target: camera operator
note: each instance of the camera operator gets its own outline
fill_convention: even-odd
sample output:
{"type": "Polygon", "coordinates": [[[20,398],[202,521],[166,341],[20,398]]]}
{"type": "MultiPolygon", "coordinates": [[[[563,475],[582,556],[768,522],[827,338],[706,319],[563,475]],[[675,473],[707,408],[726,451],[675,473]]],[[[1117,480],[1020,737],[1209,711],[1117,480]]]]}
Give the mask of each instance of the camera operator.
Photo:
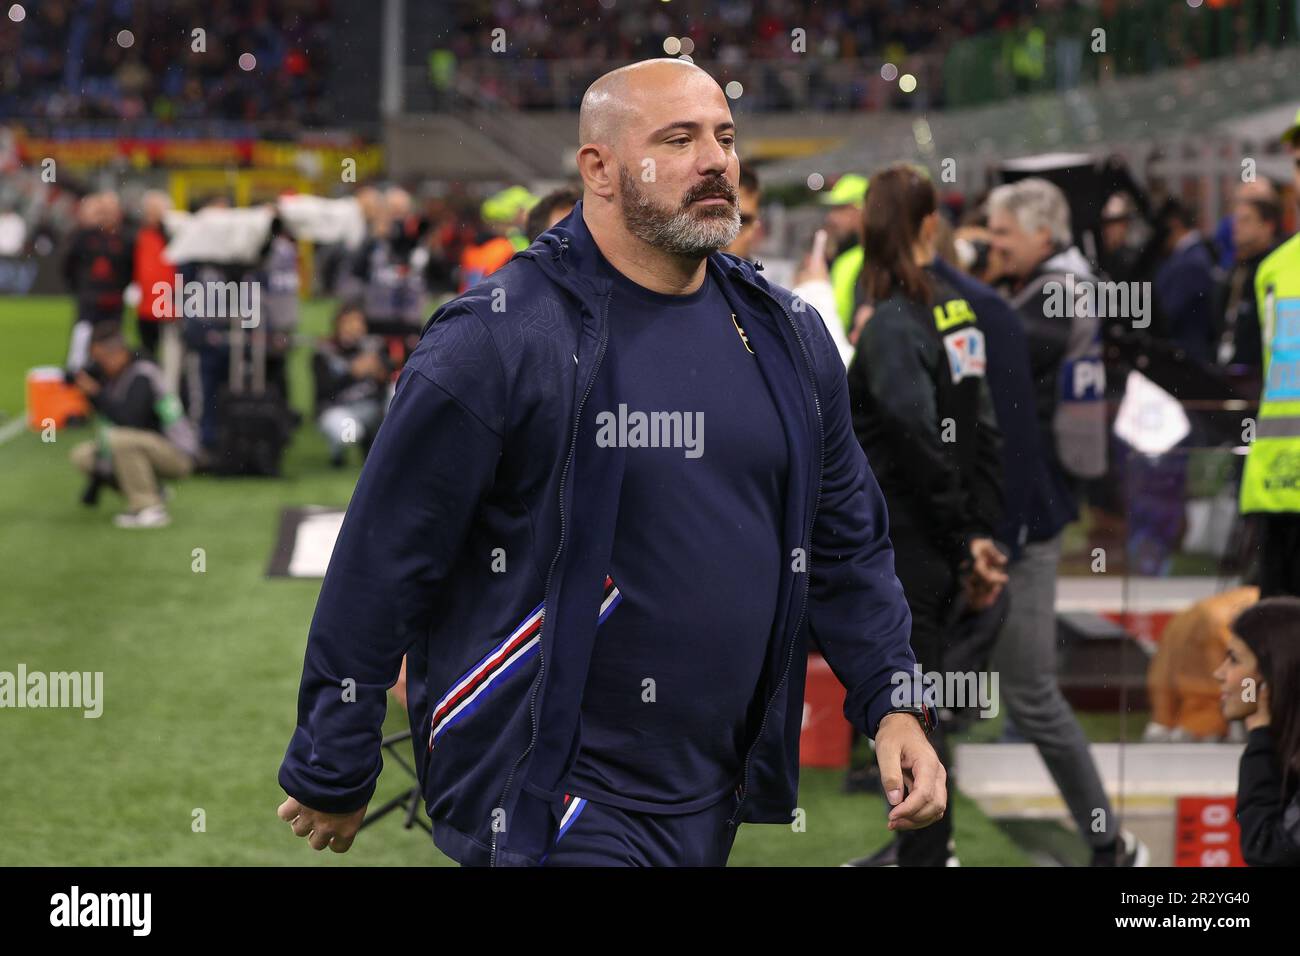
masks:
{"type": "Polygon", "coordinates": [[[278,214],[272,221],[270,234],[261,254],[261,264],[255,272],[265,291],[263,313],[267,320],[268,350],[266,362],[266,381],[280,391],[280,396],[287,402],[290,393],[288,379],[288,359],[300,319],[300,283],[298,249],[295,238],[278,214]]]}
{"type": "Polygon", "coordinates": [[[333,336],[319,343],[313,358],[318,426],[329,444],[331,465],[338,468],[344,464],[347,444],[359,443],[364,451],[368,449],[382,418],[386,386],[392,372],[377,338],[368,336],[364,312],[358,304],[346,304],[335,315],[333,336]]]}
{"type": "Polygon", "coordinates": [[[90,348],[91,364],[77,371],[72,378],[107,423],[101,425],[98,439],[79,444],[72,450],[71,459],[91,480],[82,501],[94,505],[100,484],[113,484],[126,499],[129,510],[115,517],[115,525],[124,528],[164,527],[171,520],[159,491],[159,478],[183,478],[192,472],[198,444],[191,423],[184,416],[178,399],[165,388],[160,368],[129,349],[118,324],[102,323],[93,330],[90,348]]]}
{"type": "Polygon", "coordinates": [[[372,223],[372,234],[358,254],[353,269],[353,279],[362,286],[367,320],[374,334],[401,339],[405,355],[418,343],[421,326],[427,318],[428,289],[427,276],[430,254],[423,238],[428,225],[414,214],[410,193],[398,187],[390,187],[383,195],[372,223]]]}

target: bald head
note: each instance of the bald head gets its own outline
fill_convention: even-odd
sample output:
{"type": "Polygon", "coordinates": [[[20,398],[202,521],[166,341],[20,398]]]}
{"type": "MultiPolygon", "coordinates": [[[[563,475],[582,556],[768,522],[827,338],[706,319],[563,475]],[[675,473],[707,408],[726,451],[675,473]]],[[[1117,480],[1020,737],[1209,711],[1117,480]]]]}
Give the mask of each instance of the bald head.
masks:
{"type": "Polygon", "coordinates": [[[736,186],[740,169],[735,146],[735,126],[727,99],[717,82],[699,66],[676,59],[655,59],[612,70],[592,84],[582,101],[579,130],[582,142],[576,158],[583,185],[583,217],[606,255],[622,243],[626,248],[629,269],[652,250],[676,264],[669,268],[698,281],[697,269],[705,256],[733,241],[740,226],[736,186]]]}
{"type": "Polygon", "coordinates": [[[141,202],[141,212],[144,222],[149,225],[155,226],[161,223],[165,214],[171,207],[170,200],[166,193],[156,190],[149,190],[144,193],[141,202]]]}
{"type": "Polygon", "coordinates": [[[713,88],[721,97],[721,89],[708,73],[694,64],[679,59],[662,58],[643,61],[619,68],[601,76],[586,91],[581,104],[579,119],[579,139],[582,144],[595,143],[612,146],[619,142],[638,116],[643,115],[645,105],[686,84],[704,84],[713,88]]]}

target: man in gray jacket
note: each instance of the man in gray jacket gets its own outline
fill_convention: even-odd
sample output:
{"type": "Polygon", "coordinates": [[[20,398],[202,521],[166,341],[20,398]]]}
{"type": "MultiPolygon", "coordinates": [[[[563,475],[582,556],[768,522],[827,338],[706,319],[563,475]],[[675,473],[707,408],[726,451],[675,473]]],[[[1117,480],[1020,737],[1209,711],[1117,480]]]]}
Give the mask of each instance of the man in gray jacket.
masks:
{"type": "Polygon", "coordinates": [[[1071,488],[1073,480],[1104,474],[1107,435],[1098,318],[1095,308],[1095,279],[1086,260],[1072,242],[1069,206],[1059,188],[1044,179],[1030,178],[994,189],[987,200],[993,248],[1028,340],[1042,447],[1051,481],[1030,490],[1037,499],[1032,510],[1046,517],[1030,530],[1019,559],[1010,565],[1010,607],[993,653],[991,665],[999,673],[1004,702],[1015,725],[1037,747],[1093,854],[1093,865],[1146,865],[1147,849],[1127,831],[1121,833],[1084,735],[1057,683],[1055,603],[1063,527],[1079,516],[1071,488]]]}

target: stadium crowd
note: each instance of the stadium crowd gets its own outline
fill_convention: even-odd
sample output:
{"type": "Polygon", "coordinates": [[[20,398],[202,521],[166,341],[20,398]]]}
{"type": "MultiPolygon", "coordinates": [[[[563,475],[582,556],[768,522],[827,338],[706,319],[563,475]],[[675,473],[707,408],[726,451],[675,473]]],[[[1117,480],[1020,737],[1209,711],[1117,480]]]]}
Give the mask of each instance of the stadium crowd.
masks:
{"type": "MultiPolygon", "coordinates": [[[[529,109],[573,108],[588,84],[613,62],[661,55],[666,41],[679,43],[678,52],[716,63],[721,72],[745,81],[750,109],[870,110],[972,102],[1010,93],[1076,87],[1086,76],[1113,75],[1191,64],[1285,36],[1290,18],[1264,0],[1228,4],[1210,28],[1196,22],[1187,6],[1156,0],[952,0],[923,6],[884,0],[852,0],[843,4],[803,4],[785,0],[687,0],[647,5],[591,0],[562,4],[462,0],[440,6],[417,31],[426,50],[426,91],[440,109],[473,100],[529,109]],[[921,77],[918,96],[872,85],[880,61],[921,77]],[[1085,45],[1096,27],[1106,30],[1110,44],[1101,56],[1085,56],[1085,45]],[[496,30],[505,30],[506,46],[495,48],[496,30]]],[[[0,21],[0,117],[56,122],[72,120],[131,122],[166,129],[193,122],[294,122],[311,127],[326,126],[335,118],[328,77],[338,29],[329,0],[291,0],[152,3],[145,0],[44,0],[0,21]],[[196,50],[194,28],[205,31],[196,50]]]]}
{"type": "Polygon", "coordinates": [[[99,0],[43,0],[28,5],[22,19],[0,18],[0,117],[61,121],[76,120],[154,121],[164,124],[210,119],[236,121],[293,120],[307,126],[321,126],[333,119],[326,86],[331,30],[329,0],[274,0],[250,4],[235,0],[158,2],[99,0]],[[255,58],[241,67],[240,54],[255,58]]]}
{"type": "MultiPolygon", "coordinates": [[[[630,61],[659,55],[661,38],[685,23],[699,56],[728,65],[752,59],[790,59],[790,30],[801,27],[818,40],[817,53],[831,59],[853,59],[897,45],[909,52],[924,52],[958,36],[1013,27],[1019,18],[1041,5],[1016,0],[945,0],[922,9],[885,0],[851,0],[842,4],[801,4],[786,0],[675,0],[671,5],[621,5],[609,0],[586,0],[558,6],[534,0],[513,3],[474,0],[453,5],[451,22],[447,26],[447,46],[460,58],[481,55],[491,29],[502,27],[515,39],[521,58],[553,60],[592,59],[630,61]],[[595,22],[612,23],[612,29],[591,30],[595,22]]],[[[1055,0],[1044,7],[1077,6],[1077,0],[1055,0]]]]}
{"type": "Polygon", "coordinates": [[[743,82],[748,109],[854,111],[976,104],[1018,93],[1071,89],[1084,82],[1187,65],[1287,38],[1294,15],[1270,0],[1211,3],[1220,15],[1208,23],[1187,5],[1156,0],[954,0],[922,5],[880,0],[854,0],[841,4],[802,4],[784,0],[685,0],[647,6],[592,0],[556,7],[539,2],[505,3],[475,0],[457,5],[434,28],[427,55],[427,80],[435,105],[454,106],[456,89],[472,88],[474,99],[525,109],[575,109],[587,85],[615,62],[678,53],[715,64],[721,76],[743,82]],[[872,82],[884,62],[920,78],[917,96],[872,82]],[[1092,50],[1099,27],[1107,38],[1103,49],[1092,50]],[[505,46],[493,45],[504,29],[505,46]]]}

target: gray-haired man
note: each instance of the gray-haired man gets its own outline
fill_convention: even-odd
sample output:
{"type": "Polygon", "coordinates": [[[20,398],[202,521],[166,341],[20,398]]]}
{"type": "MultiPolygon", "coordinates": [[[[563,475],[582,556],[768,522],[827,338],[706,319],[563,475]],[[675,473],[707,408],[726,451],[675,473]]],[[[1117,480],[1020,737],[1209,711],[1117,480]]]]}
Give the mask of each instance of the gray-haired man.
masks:
{"type": "Polygon", "coordinates": [[[1062,528],[1079,516],[1071,487],[1075,478],[1095,477],[1097,466],[1104,470],[1106,439],[1103,371],[1096,313],[1085,307],[1088,284],[1096,282],[1089,264],[1072,242],[1069,207],[1060,189],[1045,180],[1034,178],[995,188],[987,201],[994,257],[1026,330],[1037,405],[1041,448],[1051,480],[1047,487],[1033,488],[1026,541],[1009,570],[1011,603],[990,663],[999,676],[1005,706],[1018,729],[1037,746],[1093,856],[1093,865],[1147,865],[1148,850],[1127,831],[1120,833],[1085,737],[1057,683],[1055,600],[1062,528]],[[1065,294],[1071,296],[1065,308],[1057,308],[1065,294]]]}

